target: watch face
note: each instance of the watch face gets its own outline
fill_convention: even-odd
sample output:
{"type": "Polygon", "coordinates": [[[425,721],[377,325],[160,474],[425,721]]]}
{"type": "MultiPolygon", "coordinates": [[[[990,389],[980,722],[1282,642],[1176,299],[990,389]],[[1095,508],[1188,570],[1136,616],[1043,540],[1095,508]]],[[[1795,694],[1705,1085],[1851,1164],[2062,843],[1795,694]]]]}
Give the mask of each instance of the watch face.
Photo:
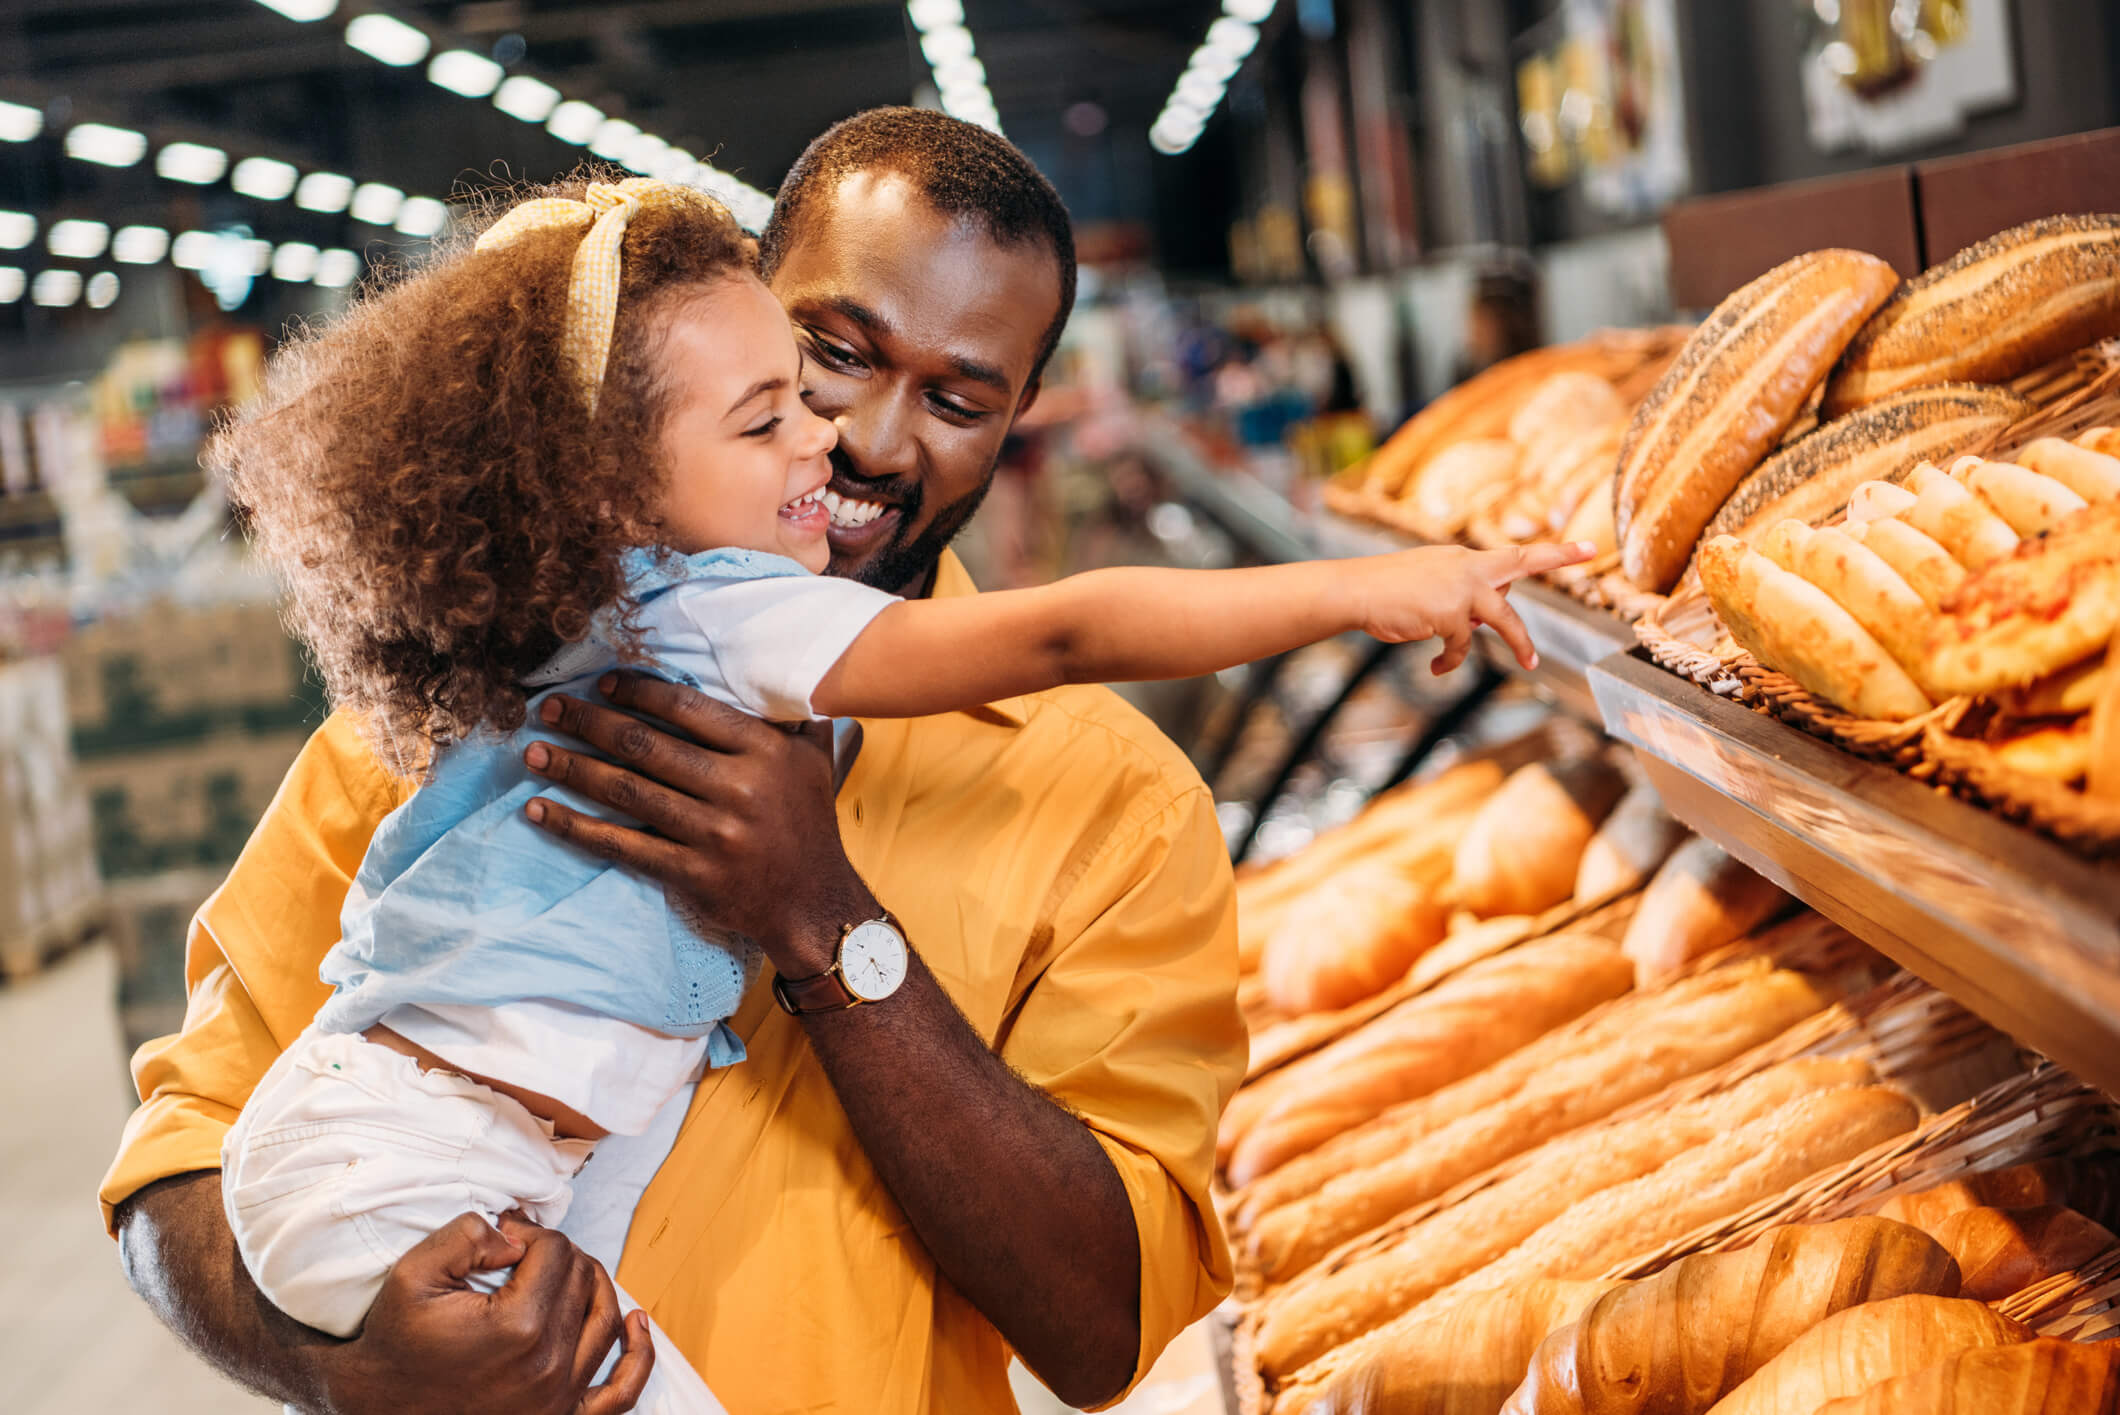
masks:
{"type": "Polygon", "coordinates": [[[840,974],[847,988],[865,1002],[879,1001],[892,995],[904,981],[907,969],[907,954],[905,942],[896,929],[881,921],[871,921],[859,925],[847,934],[840,951],[840,974]]]}

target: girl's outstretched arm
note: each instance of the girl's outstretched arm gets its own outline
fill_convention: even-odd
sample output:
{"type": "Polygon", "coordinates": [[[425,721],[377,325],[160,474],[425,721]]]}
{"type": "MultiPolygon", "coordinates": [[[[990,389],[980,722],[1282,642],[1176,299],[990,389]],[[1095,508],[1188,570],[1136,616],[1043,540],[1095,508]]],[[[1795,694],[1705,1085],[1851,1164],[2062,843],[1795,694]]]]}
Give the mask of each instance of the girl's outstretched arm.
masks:
{"type": "Polygon", "coordinates": [[[1434,669],[1443,673],[1464,660],[1474,627],[1485,623],[1501,634],[1527,668],[1536,665],[1535,649],[1505,595],[1512,581],[1589,558],[1588,546],[1547,544],[1490,552],[1438,546],[1352,560],[1305,562],[1222,572],[1137,567],[1096,570],[1035,588],[940,600],[906,601],[882,611],[826,675],[811,698],[814,711],[827,716],[911,717],[951,711],[1069,683],[1188,678],[1245,663],[1356,629],[1392,643],[1438,637],[1446,643],[1434,669]]]}

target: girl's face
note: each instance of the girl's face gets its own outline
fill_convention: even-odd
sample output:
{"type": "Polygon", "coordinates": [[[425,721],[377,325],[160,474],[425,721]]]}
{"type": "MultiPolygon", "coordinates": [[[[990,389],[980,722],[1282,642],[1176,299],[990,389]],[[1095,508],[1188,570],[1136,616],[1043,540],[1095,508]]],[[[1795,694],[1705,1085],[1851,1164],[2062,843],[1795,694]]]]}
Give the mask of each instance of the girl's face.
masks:
{"type": "Polygon", "coordinates": [[[665,544],[682,554],[729,546],[778,553],[820,573],[827,567],[829,516],[821,498],[832,472],[826,455],[836,443],[834,424],[809,412],[800,398],[801,361],[784,308],[758,279],[744,273],[721,279],[671,312],[662,351],[671,399],[662,447],[670,477],[663,517],[665,544]]]}

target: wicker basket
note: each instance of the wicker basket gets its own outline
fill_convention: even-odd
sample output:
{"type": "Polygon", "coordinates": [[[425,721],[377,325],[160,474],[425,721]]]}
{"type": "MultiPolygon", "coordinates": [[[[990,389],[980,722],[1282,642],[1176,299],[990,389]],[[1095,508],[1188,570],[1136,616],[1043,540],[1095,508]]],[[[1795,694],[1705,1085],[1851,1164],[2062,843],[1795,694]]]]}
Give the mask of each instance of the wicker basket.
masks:
{"type": "Polygon", "coordinates": [[[2013,822],[2038,830],[2088,858],[2105,859],[2120,856],[2120,801],[2092,797],[2050,778],[2036,776],[2005,766],[1995,748],[1977,732],[1985,716],[1979,703],[1960,700],[1931,716],[1924,726],[1921,743],[1930,781],[2013,822]]]}

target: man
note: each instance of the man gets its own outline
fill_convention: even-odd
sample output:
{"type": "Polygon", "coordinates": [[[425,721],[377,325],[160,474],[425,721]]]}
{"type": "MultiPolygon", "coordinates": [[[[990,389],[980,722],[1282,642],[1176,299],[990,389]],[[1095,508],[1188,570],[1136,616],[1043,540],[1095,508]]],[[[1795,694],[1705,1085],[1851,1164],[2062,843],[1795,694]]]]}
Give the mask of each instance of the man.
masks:
{"type": "MultiPolygon", "coordinates": [[[[757,723],[668,684],[627,676],[610,681],[611,702],[681,728],[685,741],[599,704],[566,702],[552,723],[601,755],[533,749],[529,765],[648,825],[644,834],[545,808],[556,849],[589,848],[628,863],[760,944],[781,980],[827,975],[850,928],[888,915],[911,944],[906,981],[882,1001],[792,1016],[759,987],[734,1020],[749,1059],[709,1078],[657,1134],[598,1149],[567,1228],[607,1257],[624,1235],[618,1274],[733,1411],[955,1411],[1008,1407],[1005,1364],[1013,1351],[1071,1404],[1112,1401],[1229,1285],[1228,1259],[1205,1195],[1216,1120],[1244,1065],[1228,867],[1208,795],[1178,752],[1102,689],[1066,689],[941,718],[871,724],[841,785],[820,736],[757,723]]],[[[357,1338],[333,1343],[274,1312],[241,1271],[220,1205],[217,1146],[252,1085],[324,1000],[316,975],[349,881],[379,820],[408,793],[335,717],[313,738],[231,876],[193,926],[186,1029],[135,1058],[143,1098],[102,1192],[134,1286],[178,1333],[237,1380],[307,1409],[623,1411],[645,1375],[643,1346],[590,1386],[620,1327],[603,1269],[559,1233],[462,1219],[402,1259],[357,1338]],[[514,1262],[516,1277],[492,1297],[465,1288],[465,1273],[514,1262]]],[[[806,397],[837,424],[831,570],[912,595],[973,592],[946,543],[979,504],[1007,427],[1031,402],[1074,295],[1073,243],[1059,199],[1019,152],[994,134],[928,112],[884,109],[841,123],[811,146],[783,186],[761,255],[807,354],[806,397]]]]}

